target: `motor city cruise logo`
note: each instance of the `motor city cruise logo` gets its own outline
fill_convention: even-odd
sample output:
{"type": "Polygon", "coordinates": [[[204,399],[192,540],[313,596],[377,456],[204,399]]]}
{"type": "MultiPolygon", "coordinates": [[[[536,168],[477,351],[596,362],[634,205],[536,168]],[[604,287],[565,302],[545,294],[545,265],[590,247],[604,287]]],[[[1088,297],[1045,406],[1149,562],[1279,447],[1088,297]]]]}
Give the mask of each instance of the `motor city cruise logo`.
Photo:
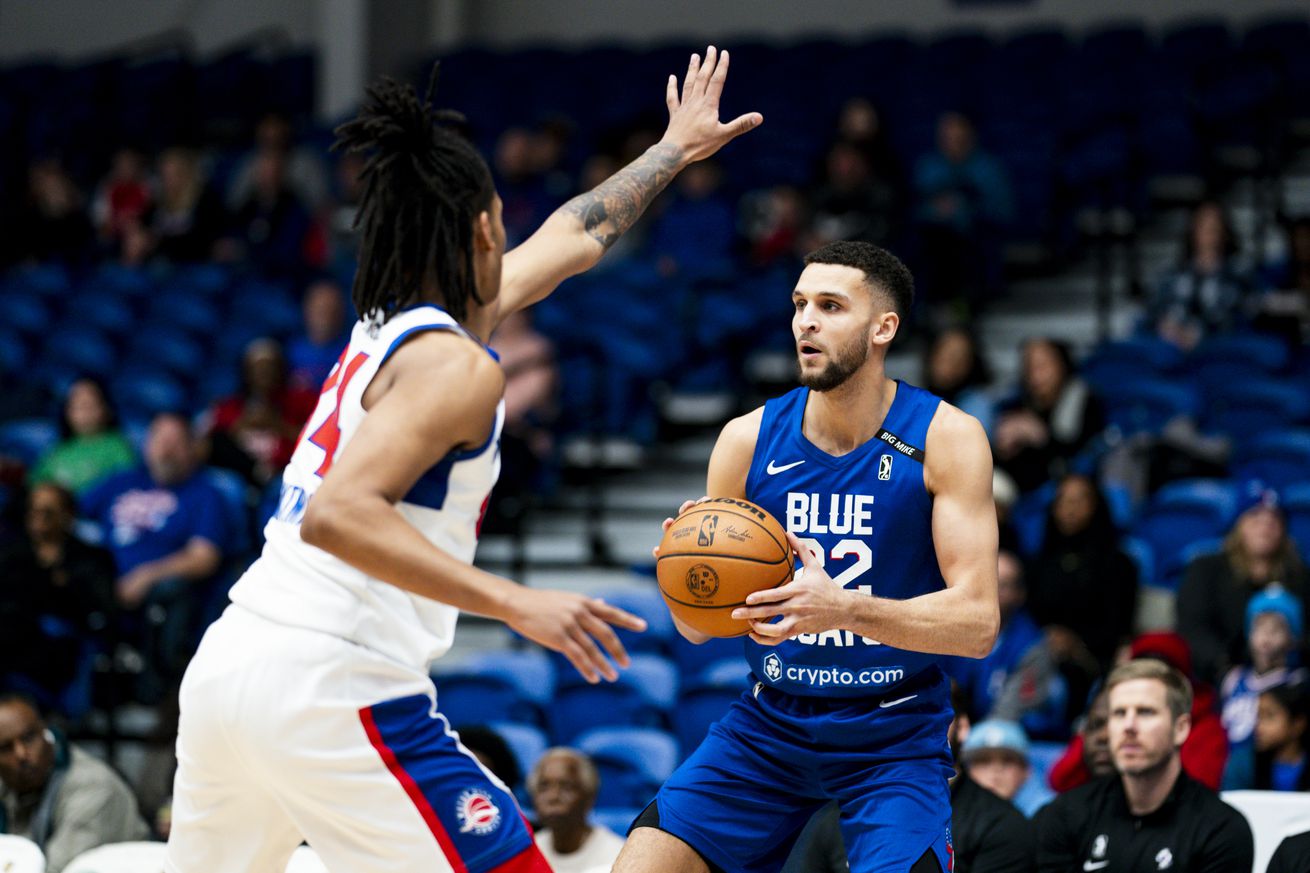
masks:
{"type": "Polygon", "coordinates": [[[471,833],[479,836],[488,834],[495,830],[501,821],[501,812],[488,793],[479,789],[468,789],[461,793],[456,802],[456,814],[459,824],[459,833],[471,833]]]}
{"type": "Polygon", "coordinates": [[[770,652],[763,660],[762,665],[764,676],[770,683],[777,684],[783,681],[808,685],[815,688],[836,687],[874,687],[890,685],[905,680],[905,669],[899,666],[857,669],[838,666],[790,665],[785,663],[777,653],[770,652]]]}

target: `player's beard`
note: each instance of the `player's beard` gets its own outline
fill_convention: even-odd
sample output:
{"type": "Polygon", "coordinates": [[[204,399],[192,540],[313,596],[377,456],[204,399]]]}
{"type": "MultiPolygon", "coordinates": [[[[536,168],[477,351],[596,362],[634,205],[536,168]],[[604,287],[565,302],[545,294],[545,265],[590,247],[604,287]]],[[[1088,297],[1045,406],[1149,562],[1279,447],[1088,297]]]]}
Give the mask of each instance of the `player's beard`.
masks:
{"type": "Polygon", "coordinates": [[[813,391],[822,392],[830,391],[842,385],[857,371],[864,365],[869,353],[869,345],[867,331],[860,331],[848,344],[837,349],[828,349],[829,362],[818,373],[806,373],[802,367],[799,378],[801,385],[813,391]]]}

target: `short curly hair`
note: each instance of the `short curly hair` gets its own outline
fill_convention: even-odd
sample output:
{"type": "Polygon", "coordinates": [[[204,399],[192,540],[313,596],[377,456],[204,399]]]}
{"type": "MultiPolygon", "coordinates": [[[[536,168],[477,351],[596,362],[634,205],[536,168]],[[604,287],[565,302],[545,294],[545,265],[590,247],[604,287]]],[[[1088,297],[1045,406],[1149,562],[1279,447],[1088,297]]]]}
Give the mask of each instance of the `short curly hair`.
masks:
{"type": "Polygon", "coordinates": [[[885,249],[871,243],[856,241],[837,241],[825,245],[807,254],[804,259],[804,264],[832,264],[851,267],[862,271],[870,285],[888,297],[894,310],[902,320],[907,319],[914,304],[914,283],[912,274],[903,262],[885,249]]]}

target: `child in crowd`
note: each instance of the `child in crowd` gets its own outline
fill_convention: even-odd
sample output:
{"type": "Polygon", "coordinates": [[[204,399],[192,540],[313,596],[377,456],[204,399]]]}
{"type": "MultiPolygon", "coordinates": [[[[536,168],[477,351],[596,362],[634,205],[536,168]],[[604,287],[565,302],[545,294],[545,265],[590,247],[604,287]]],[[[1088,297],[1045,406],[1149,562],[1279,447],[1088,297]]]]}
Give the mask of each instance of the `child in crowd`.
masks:
{"type": "Polygon", "coordinates": [[[1257,720],[1254,735],[1255,757],[1255,777],[1253,787],[1258,790],[1291,791],[1310,791],[1310,769],[1307,765],[1307,728],[1310,721],[1310,687],[1303,683],[1279,685],[1262,692],[1259,697],[1257,720]]]}
{"type": "Polygon", "coordinates": [[[1249,664],[1231,668],[1221,684],[1222,719],[1229,741],[1230,753],[1223,784],[1225,788],[1250,788],[1255,782],[1255,754],[1254,739],[1260,695],[1265,691],[1279,685],[1303,682],[1310,678],[1310,672],[1295,663],[1303,631],[1304,617],[1300,600],[1279,586],[1272,586],[1250,599],[1246,618],[1249,664]]]}

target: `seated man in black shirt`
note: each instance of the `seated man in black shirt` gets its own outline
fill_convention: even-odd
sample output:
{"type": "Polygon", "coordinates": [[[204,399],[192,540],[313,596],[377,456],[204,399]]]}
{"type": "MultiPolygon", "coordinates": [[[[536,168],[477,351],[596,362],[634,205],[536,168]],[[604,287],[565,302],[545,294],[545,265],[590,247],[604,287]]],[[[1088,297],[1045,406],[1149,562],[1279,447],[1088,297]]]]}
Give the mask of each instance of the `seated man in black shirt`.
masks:
{"type": "Polygon", "coordinates": [[[1166,870],[1194,873],[1235,873],[1252,869],[1254,849],[1252,833],[1243,815],[1220,800],[1216,794],[1182,772],[1179,750],[1190,730],[1191,685],[1181,673],[1155,659],[1139,659],[1116,668],[1108,677],[1110,746],[1117,774],[1103,777],[1058,797],[1037,815],[1039,872],[1064,873],[1071,871],[1115,873],[1166,870]]]}
{"type": "Polygon", "coordinates": [[[1305,832],[1284,838],[1280,844],[1269,862],[1267,873],[1302,873],[1310,869],[1310,832],[1305,832]]]}

